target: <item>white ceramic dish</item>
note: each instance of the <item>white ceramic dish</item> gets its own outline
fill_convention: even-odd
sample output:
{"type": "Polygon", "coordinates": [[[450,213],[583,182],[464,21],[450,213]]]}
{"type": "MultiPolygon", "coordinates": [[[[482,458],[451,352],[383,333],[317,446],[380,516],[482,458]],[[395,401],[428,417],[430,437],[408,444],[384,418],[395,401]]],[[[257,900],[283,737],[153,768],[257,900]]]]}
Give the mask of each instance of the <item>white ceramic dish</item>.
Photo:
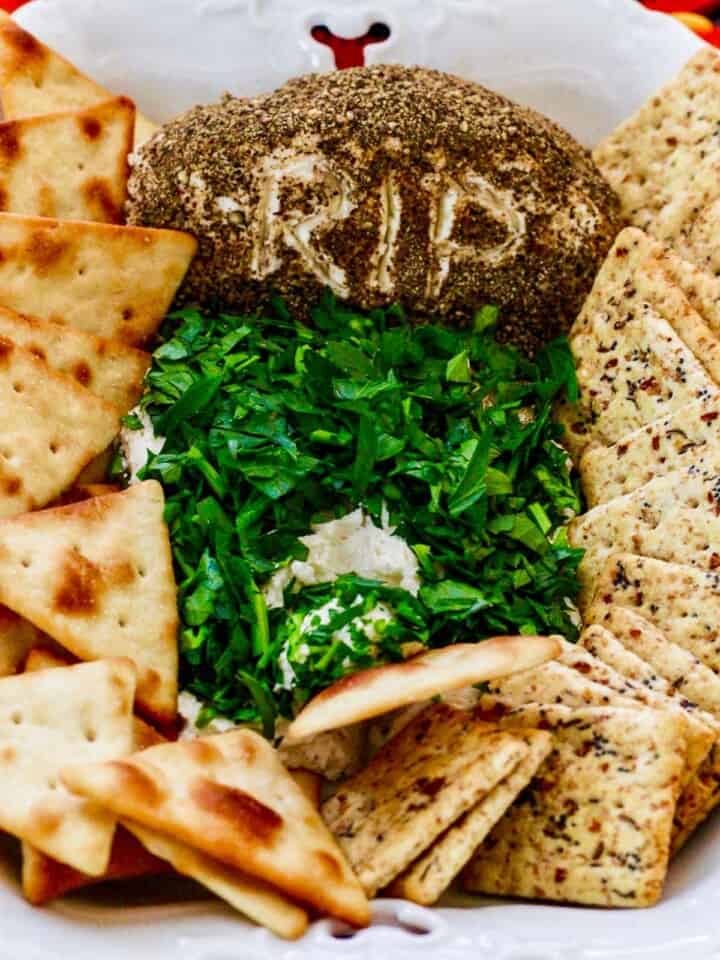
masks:
{"type": "MultiPolygon", "coordinates": [[[[367,62],[424,63],[478,80],[552,115],[588,145],[604,134],[682,65],[700,42],[673,20],[645,12],[635,0],[34,0],[20,11],[17,19],[112,89],[133,95],[148,114],[161,121],[196,102],[213,99],[226,88],[243,95],[273,88],[294,74],[333,67],[332,52],[311,39],[310,28],[323,23],[339,36],[360,36],[376,21],[389,25],[390,39],[367,49],[367,62]]],[[[458,960],[480,955],[504,960],[720,960],[720,820],[707,825],[673,866],[664,902],[651,912],[600,911],[547,906],[452,900],[435,911],[391,901],[377,903],[373,928],[352,936],[328,922],[318,923],[301,943],[289,945],[246,925],[216,901],[173,902],[145,883],[146,898],[136,892],[68,899],[47,910],[33,910],[17,895],[14,864],[0,870],[0,959],[27,960],[166,960],[327,960],[344,956],[357,960],[458,960]]]]}

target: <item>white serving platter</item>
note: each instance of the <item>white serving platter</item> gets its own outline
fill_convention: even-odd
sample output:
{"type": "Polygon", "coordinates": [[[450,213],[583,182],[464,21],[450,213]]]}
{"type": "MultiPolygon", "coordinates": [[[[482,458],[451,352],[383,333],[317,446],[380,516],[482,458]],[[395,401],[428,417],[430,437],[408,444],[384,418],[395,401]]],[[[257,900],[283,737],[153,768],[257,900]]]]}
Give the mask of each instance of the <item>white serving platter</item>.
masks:
{"type": "MultiPolygon", "coordinates": [[[[330,49],[312,40],[311,28],[322,24],[341,37],[362,36],[374,22],[390,27],[389,40],[367,48],[367,62],[422,63],[485,83],[552,116],[590,146],[681,67],[701,43],[672,19],[644,11],[635,0],[33,0],[16,15],[22,23],[114,91],[131,95],[148,115],[162,122],[197,102],[212,100],[226,90],[245,95],[272,89],[292,75],[335,67],[330,49]]],[[[673,866],[663,904],[647,912],[607,911],[454,898],[433,911],[394,901],[377,901],[373,927],[356,935],[330,922],[317,923],[302,942],[290,945],[245,924],[219,903],[171,897],[166,887],[151,881],[115,892],[71,897],[46,910],[31,909],[17,894],[17,867],[9,855],[0,857],[0,960],[324,960],[346,957],[356,960],[459,960],[478,956],[511,960],[720,960],[720,821],[716,817],[696,837],[673,866]]]]}

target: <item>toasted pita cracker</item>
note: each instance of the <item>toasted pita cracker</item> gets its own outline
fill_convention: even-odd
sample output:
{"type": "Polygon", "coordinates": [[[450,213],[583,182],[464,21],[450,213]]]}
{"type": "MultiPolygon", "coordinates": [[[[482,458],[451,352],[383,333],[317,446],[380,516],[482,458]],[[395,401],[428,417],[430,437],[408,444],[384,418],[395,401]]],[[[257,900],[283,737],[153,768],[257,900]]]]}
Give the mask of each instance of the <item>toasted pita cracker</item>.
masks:
{"type": "Polygon", "coordinates": [[[129,171],[128,156],[132,150],[135,107],[130,100],[119,98],[84,110],[51,114],[0,123],[0,210],[24,215],[95,221],[119,224],[123,222],[129,171]]]}
{"type": "Polygon", "coordinates": [[[323,818],[336,837],[368,895],[374,895],[407,869],[438,837],[464,814],[476,806],[528,756],[529,749],[521,737],[508,736],[491,725],[477,721],[471,714],[439,704],[424,711],[382,748],[365,769],[345,782],[322,807],[323,818]]]}
{"type": "Polygon", "coordinates": [[[119,430],[119,413],[115,408],[96,397],[70,377],[57,373],[27,350],[17,347],[6,337],[0,335],[0,517],[7,517],[46,505],[72,484],[86,464],[107,446],[119,430]]]}
{"type": "Polygon", "coordinates": [[[643,555],[667,561],[684,563],[708,570],[714,570],[720,562],[720,514],[717,507],[720,502],[720,466],[709,456],[707,464],[701,459],[691,467],[653,480],[629,494],[599,506],[571,522],[568,531],[568,538],[572,546],[586,550],[578,575],[586,589],[577,602],[581,608],[585,606],[609,557],[618,552],[633,550],[643,555]]]}
{"type": "Polygon", "coordinates": [[[178,872],[195,880],[249,918],[266,927],[285,939],[297,939],[305,933],[309,920],[307,912],[268,884],[254,876],[249,876],[218,861],[197,850],[130,820],[124,822],[126,827],[147,849],[168,862],[178,872]]]}
{"type": "Polygon", "coordinates": [[[94,804],[67,792],[58,781],[61,768],[71,762],[112,759],[126,755],[132,747],[131,716],[136,673],[130,661],[116,659],[5,678],[0,681],[0,760],[3,770],[3,789],[0,796],[0,827],[37,847],[48,855],[92,876],[99,876],[107,870],[115,824],[114,816],[94,804]]]}
{"type": "Polygon", "coordinates": [[[172,723],[176,714],[177,682],[177,616],[176,593],[168,533],[163,518],[164,500],[161,486],[152,480],[124,492],[18,517],[0,524],[0,602],[27,619],[83,661],[122,654],[134,660],[138,670],[138,706],[159,724],[172,723]]]}
{"type": "Polygon", "coordinates": [[[645,709],[544,707],[536,706],[522,708],[498,722],[503,728],[536,727],[552,730],[555,748],[523,796],[492,831],[462,876],[467,891],[611,907],[646,907],[656,904],[661,895],[668,867],[673,816],[685,763],[683,727],[674,715],[645,709]]]}
{"type": "Polygon", "coordinates": [[[318,695],[309,703],[289,727],[286,738],[290,742],[381,715],[406,705],[425,700],[446,692],[532,668],[557,656],[560,650],[558,637],[498,637],[478,644],[460,644],[429,652],[400,663],[359,672],[340,681],[318,695]]]}
{"type": "Polygon", "coordinates": [[[314,808],[319,809],[321,804],[323,783],[323,777],[315,772],[304,770],[289,770],[293,779],[300,788],[314,808]]]}
{"type": "Polygon", "coordinates": [[[134,346],[142,345],[153,337],[169,308],[196,250],[196,241],[187,234],[169,230],[155,230],[81,221],[63,221],[2,213],[0,219],[0,307],[73,326],[90,333],[134,346]]]}
{"type": "MultiPolygon", "coordinates": [[[[74,661],[61,651],[50,649],[44,645],[31,650],[27,657],[25,664],[25,672],[33,672],[44,669],[50,669],[72,665],[74,661]]],[[[133,716],[132,722],[133,730],[133,736],[132,751],[136,752],[161,743],[167,742],[167,738],[160,734],[157,730],[137,716],[133,716]]]]}
{"type": "Polygon", "coordinates": [[[701,457],[720,463],[720,398],[693,400],[669,416],[637,429],[609,447],[597,446],[586,450],[580,461],[580,470],[584,492],[589,506],[593,507],[610,501],[633,491],[659,476],[666,476],[672,472],[690,467],[701,457]]]}
{"type": "Polygon", "coordinates": [[[77,481],[78,484],[87,484],[106,483],[114,454],[114,447],[110,446],[101,454],[92,461],[81,473],[77,481]]]}
{"type": "MultiPolygon", "coordinates": [[[[88,107],[110,98],[112,94],[83,74],[69,62],[36,39],[5,13],[0,14],[0,86],[3,112],[7,120],[50,113],[55,111],[88,107]]],[[[136,149],[156,132],[158,126],[138,112],[136,117],[134,141],[136,149]]]]}
{"type": "Polygon", "coordinates": [[[34,647],[42,643],[43,635],[36,627],[7,608],[0,605],[0,677],[13,675],[21,670],[30,651],[34,647]]]}
{"type": "Polygon", "coordinates": [[[548,732],[536,730],[523,730],[517,732],[530,751],[508,776],[488,793],[487,797],[463,816],[452,826],[406,871],[391,884],[388,894],[429,906],[438,900],[470,860],[475,851],[533,778],[552,749],[552,737],[548,732]]]}
{"type": "Polygon", "coordinates": [[[611,632],[627,651],[639,658],[656,674],[662,678],[671,690],[720,721],[720,677],[704,664],[689,650],[669,641],[665,633],[629,608],[611,605],[593,604],[587,613],[586,624],[598,624],[611,632]]]}
{"type": "Polygon", "coordinates": [[[636,429],[670,414],[693,400],[719,398],[718,386],[701,363],[668,322],[648,303],[624,305],[622,317],[614,320],[612,311],[605,309],[593,316],[587,333],[573,341],[573,351],[577,364],[577,376],[581,391],[580,404],[565,404],[557,410],[557,418],[566,428],[563,443],[576,460],[589,446],[610,445],[636,429]]]}
{"type": "MultiPolygon", "coordinates": [[[[115,833],[107,871],[100,877],[92,877],[48,856],[27,842],[22,842],[22,882],[23,892],[27,900],[34,905],[41,905],[59,897],[68,892],[101,882],[167,873],[171,869],[168,864],[150,854],[134,836],[118,825],[115,833]]],[[[26,672],[62,667],[69,665],[67,660],[57,653],[44,648],[36,648],[31,651],[27,659],[25,668],[26,672]]],[[[133,717],[132,750],[137,751],[165,741],[164,737],[137,717],[133,717]]]]}
{"type": "Polygon", "coordinates": [[[200,739],[156,746],[120,762],[69,767],[62,775],[69,788],[102,804],[122,817],[170,836],[241,871],[263,879],[294,898],[361,927],[369,922],[369,908],[362,890],[318,814],[282,764],[271,744],[250,730],[237,730],[200,739]]]}
{"type": "Polygon", "coordinates": [[[625,553],[614,555],[608,559],[598,578],[594,600],[587,613],[594,623],[602,622],[606,609],[613,605],[629,608],[662,631],[670,641],[689,651],[716,674],[720,674],[720,645],[718,641],[720,618],[720,573],[701,570],[694,567],[625,553]]]}
{"type": "Polygon", "coordinates": [[[717,202],[720,195],[716,172],[720,154],[715,133],[720,116],[717,106],[720,89],[720,58],[708,47],[691,59],[679,75],[656,94],[597,148],[594,154],[595,161],[618,194],[625,219],[672,246],[684,257],[713,272],[720,268],[711,227],[717,228],[717,202]]]}
{"type": "Polygon", "coordinates": [[[169,864],[151,854],[133,835],[119,826],[114,835],[108,868],[101,877],[91,877],[46,855],[28,843],[22,843],[22,887],[25,898],[35,906],[43,905],[65,894],[100,882],[160,875],[172,872],[169,864]]]}
{"type": "Polygon", "coordinates": [[[10,340],[17,346],[29,351],[57,372],[70,376],[93,394],[116,408],[123,415],[136,405],[143,392],[143,382],[151,361],[149,354],[135,349],[117,341],[111,341],[84,332],[67,325],[20,315],[13,311],[0,309],[0,336],[10,340]]]}

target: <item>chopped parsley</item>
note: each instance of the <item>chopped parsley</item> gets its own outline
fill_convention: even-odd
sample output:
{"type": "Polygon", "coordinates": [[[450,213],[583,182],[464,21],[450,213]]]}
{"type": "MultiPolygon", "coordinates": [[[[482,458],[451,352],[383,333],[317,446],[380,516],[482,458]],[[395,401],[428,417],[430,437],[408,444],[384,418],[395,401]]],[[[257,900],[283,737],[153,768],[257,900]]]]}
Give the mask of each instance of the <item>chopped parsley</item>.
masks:
{"type": "Polygon", "coordinates": [[[341,306],[328,294],[315,311],[313,329],[294,321],[281,301],[262,316],[205,315],[191,308],[167,318],[164,343],[155,353],[143,405],[166,444],[160,455],[151,454],[142,475],[162,482],[179,586],[181,621],[181,684],[205,703],[200,724],[218,715],[261,725],[270,736],[277,715],[290,717],[310,696],[342,676],[375,663],[401,659],[408,642],[433,647],[505,634],[559,633],[576,637],[566,600],[578,594],[576,571],[583,552],[569,548],[563,524],[581,505],[550,409],[559,395],[578,396],[573,362],[566,340],[553,341],[533,362],[492,338],[497,311],[488,307],[478,313],[474,330],[461,331],[435,325],[410,326],[399,308],[363,314],[341,306]],[[324,585],[285,590],[285,609],[268,609],[261,587],[277,569],[307,553],[298,538],[309,533],[312,524],[343,516],[360,505],[379,526],[386,517],[417,556],[423,585],[418,595],[350,574],[324,585]],[[393,616],[376,616],[369,629],[366,616],[380,605],[393,616]]]}

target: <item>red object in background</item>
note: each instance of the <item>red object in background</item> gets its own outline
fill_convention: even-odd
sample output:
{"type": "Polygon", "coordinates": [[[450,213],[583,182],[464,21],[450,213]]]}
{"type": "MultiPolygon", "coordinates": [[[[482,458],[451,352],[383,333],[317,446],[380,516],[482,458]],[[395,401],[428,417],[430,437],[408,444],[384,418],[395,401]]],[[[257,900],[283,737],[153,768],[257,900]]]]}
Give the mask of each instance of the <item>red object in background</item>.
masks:
{"type": "Polygon", "coordinates": [[[389,38],[390,31],[386,24],[378,22],[372,25],[368,32],[363,36],[355,38],[346,38],[335,35],[324,25],[315,26],[311,31],[313,39],[320,43],[330,47],[334,55],[336,67],[342,69],[365,65],[365,48],[370,45],[383,42],[389,38]]]}
{"type": "Polygon", "coordinates": [[[640,0],[649,9],[655,11],[674,15],[707,42],[716,46],[720,47],[720,0],[640,0]]]}
{"type": "Polygon", "coordinates": [[[30,0],[0,0],[0,9],[4,10],[5,12],[12,13],[27,2],[30,0]]]}

